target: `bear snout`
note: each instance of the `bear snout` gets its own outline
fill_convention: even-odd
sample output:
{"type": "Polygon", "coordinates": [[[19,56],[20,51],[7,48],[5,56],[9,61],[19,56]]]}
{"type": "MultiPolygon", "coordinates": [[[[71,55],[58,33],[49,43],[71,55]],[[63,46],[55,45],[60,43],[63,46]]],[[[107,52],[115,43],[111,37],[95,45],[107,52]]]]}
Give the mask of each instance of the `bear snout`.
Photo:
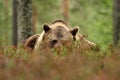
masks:
{"type": "Polygon", "coordinates": [[[58,49],[63,46],[61,43],[56,43],[54,46],[55,49],[58,49]]]}
{"type": "Polygon", "coordinates": [[[62,45],[63,47],[62,43],[59,42],[61,41],[56,40],[52,40],[50,43],[50,48],[55,48],[56,49],[61,47],[62,45]]]}

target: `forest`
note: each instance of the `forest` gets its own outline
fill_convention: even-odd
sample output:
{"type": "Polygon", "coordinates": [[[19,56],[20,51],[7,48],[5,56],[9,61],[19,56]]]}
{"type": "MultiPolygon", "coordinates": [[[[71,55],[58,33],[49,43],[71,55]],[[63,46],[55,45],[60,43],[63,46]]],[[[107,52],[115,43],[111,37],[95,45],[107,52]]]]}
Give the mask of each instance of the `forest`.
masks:
{"type": "Polygon", "coordinates": [[[120,0],[0,0],[0,35],[0,80],[27,80],[25,79],[32,80],[119,80],[120,71],[119,66],[120,68],[120,24],[119,26],[120,20],[120,0]],[[66,22],[72,28],[79,26],[79,33],[86,36],[84,37],[86,38],[97,45],[93,48],[87,51],[81,49],[83,48],[76,48],[73,46],[67,49],[62,48],[61,54],[58,53],[54,50],[41,50],[39,54],[32,51],[26,51],[23,44],[24,40],[31,36],[32,35],[36,34],[40,34],[43,30],[43,25],[46,23],[50,23],[54,21],[57,20],[62,20],[66,22]]]}

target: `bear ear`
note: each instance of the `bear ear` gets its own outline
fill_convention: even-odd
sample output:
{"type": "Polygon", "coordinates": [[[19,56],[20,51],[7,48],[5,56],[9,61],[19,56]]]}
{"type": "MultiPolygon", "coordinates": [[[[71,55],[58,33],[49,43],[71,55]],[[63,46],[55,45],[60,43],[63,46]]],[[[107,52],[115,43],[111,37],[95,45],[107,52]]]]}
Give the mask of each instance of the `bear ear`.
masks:
{"type": "Polygon", "coordinates": [[[49,26],[50,25],[44,24],[43,27],[44,31],[47,32],[51,29],[49,26]]]}
{"type": "Polygon", "coordinates": [[[39,34],[35,34],[37,35],[34,35],[28,38],[25,43],[25,48],[27,48],[34,49],[36,42],[39,36],[39,34]]]}
{"type": "Polygon", "coordinates": [[[79,28],[77,26],[75,29],[74,27],[71,31],[70,29],[70,32],[74,37],[77,33],[79,28]]]}

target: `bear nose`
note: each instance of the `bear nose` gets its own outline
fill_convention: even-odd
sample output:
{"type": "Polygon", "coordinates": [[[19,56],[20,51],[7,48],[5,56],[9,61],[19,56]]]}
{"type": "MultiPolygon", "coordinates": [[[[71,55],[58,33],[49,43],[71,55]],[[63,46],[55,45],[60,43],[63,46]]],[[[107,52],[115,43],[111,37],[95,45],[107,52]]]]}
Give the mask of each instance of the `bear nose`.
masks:
{"type": "Polygon", "coordinates": [[[52,40],[50,43],[50,48],[53,48],[54,46],[58,41],[56,40],[52,40]]]}
{"type": "Polygon", "coordinates": [[[57,40],[52,40],[52,43],[57,43],[57,40]]]}

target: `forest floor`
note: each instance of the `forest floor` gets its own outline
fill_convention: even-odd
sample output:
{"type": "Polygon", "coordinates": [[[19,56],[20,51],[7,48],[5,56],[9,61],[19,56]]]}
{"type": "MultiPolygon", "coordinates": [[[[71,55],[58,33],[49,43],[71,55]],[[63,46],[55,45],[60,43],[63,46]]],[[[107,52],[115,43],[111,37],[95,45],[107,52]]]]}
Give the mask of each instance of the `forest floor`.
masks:
{"type": "Polygon", "coordinates": [[[120,78],[120,47],[116,47],[116,48],[112,46],[108,46],[108,48],[104,50],[92,50],[85,52],[84,51],[82,52],[78,49],[72,49],[72,51],[68,54],[63,53],[62,55],[57,55],[51,51],[47,50],[43,51],[42,50],[40,54],[29,52],[27,52],[22,48],[15,49],[10,47],[6,47],[0,46],[0,80],[119,80],[120,78]]]}

